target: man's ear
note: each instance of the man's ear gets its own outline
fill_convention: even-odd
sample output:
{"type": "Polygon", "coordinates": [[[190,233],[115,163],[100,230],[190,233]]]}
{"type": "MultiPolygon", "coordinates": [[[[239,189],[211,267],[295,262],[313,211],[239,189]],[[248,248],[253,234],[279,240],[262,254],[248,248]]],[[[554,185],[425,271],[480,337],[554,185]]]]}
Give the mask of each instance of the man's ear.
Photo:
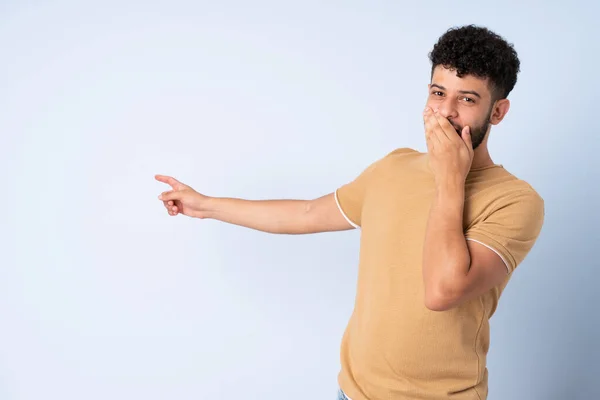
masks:
{"type": "Polygon", "coordinates": [[[492,112],[490,116],[490,121],[489,121],[492,125],[496,125],[500,123],[504,118],[508,112],[510,108],[510,101],[507,99],[501,99],[496,101],[492,109],[492,112]]]}

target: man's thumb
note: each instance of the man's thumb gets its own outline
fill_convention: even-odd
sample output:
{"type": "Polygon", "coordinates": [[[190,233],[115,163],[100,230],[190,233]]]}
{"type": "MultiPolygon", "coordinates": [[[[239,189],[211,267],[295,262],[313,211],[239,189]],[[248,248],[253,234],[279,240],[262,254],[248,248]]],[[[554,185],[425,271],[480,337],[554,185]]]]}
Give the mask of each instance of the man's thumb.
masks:
{"type": "Polygon", "coordinates": [[[178,200],[179,200],[181,196],[181,192],[180,191],[172,190],[173,191],[168,191],[164,192],[159,196],[159,200],[165,201],[178,200]]]}
{"type": "Polygon", "coordinates": [[[462,134],[461,136],[466,143],[469,144],[471,143],[471,131],[469,126],[467,126],[463,128],[462,134]]]}

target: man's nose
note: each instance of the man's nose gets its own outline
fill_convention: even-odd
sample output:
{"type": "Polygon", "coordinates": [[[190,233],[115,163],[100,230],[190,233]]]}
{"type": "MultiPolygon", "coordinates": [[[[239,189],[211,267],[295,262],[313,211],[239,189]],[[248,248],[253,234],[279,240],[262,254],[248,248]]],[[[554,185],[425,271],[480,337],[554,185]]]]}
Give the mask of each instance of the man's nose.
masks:
{"type": "Polygon", "coordinates": [[[445,117],[446,118],[455,118],[457,115],[457,111],[455,101],[449,98],[447,98],[440,104],[439,105],[438,110],[439,114],[445,117]]]}

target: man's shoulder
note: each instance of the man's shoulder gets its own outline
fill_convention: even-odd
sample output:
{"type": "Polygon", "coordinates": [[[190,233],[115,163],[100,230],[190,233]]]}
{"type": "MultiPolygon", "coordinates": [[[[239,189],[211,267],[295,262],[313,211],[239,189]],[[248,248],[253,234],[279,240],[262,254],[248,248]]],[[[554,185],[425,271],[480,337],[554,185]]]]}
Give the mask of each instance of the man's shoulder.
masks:
{"type": "Polygon", "coordinates": [[[544,201],[541,195],[533,186],[533,185],[526,180],[519,177],[503,168],[505,174],[508,178],[501,183],[501,192],[504,193],[505,197],[511,197],[518,196],[522,198],[527,198],[533,201],[544,201]]]}
{"type": "Polygon", "coordinates": [[[423,155],[427,153],[422,153],[412,148],[406,147],[400,147],[387,152],[384,156],[380,158],[379,162],[384,163],[390,161],[398,161],[416,157],[423,155]]]}
{"type": "Polygon", "coordinates": [[[499,210],[508,207],[515,208],[521,208],[529,210],[533,212],[544,214],[544,200],[540,193],[528,182],[509,173],[506,174],[507,179],[500,180],[487,189],[482,191],[480,196],[475,196],[474,202],[478,197],[480,201],[491,204],[493,209],[499,210]]]}
{"type": "Polygon", "coordinates": [[[512,193],[511,202],[517,203],[527,207],[539,210],[543,215],[544,209],[544,200],[540,193],[528,182],[522,179],[517,179],[514,184],[512,188],[512,193]]]}
{"type": "Polygon", "coordinates": [[[393,150],[389,152],[388,153],[386,157],[400,156],[403,155],[411,154],[415,155],[418,154],[422,154],[422,153],[415,149],[408,147],[401,147],[393,150]]]}

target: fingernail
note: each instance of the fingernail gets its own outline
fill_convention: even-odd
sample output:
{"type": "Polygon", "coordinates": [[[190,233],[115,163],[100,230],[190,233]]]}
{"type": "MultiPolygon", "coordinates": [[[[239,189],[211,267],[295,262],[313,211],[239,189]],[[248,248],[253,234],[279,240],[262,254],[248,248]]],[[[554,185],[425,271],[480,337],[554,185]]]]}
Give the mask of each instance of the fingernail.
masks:
{"type": "Polygon", "coordinates": [[[158,198],[160,200],[162,200],[162,195],[159,195],[158,198]]]}

